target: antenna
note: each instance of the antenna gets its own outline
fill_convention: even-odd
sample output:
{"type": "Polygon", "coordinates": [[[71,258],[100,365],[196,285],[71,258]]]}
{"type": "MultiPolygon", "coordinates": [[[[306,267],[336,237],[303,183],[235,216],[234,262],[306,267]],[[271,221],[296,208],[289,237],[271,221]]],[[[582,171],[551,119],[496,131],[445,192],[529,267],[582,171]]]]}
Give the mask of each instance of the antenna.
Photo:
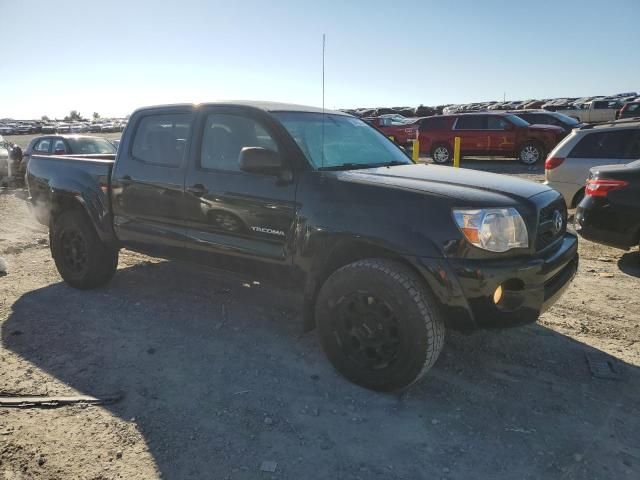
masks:
{"type": "Polygon", "coordinates": [[[322,106],[323,114],[324,116],[325,102],[325,51],[326,37],[324,33],[323,32],[322,41],[322,106]]]}
{"type": "Polygon", "coordinates": [[[323,32],[322,41],[322,137],[321,160],[321,164],[324,168],[324,155],[325,133],[325,52],[326,36],[323,32]]]}

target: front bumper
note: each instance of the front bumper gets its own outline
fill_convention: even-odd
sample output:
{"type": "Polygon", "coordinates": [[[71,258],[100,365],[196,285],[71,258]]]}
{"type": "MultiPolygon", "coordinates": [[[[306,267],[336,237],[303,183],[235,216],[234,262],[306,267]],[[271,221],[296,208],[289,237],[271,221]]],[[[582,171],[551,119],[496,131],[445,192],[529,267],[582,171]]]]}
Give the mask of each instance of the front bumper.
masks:
{"type": "Polygon", "coordinates": [[[566,232],[562,240],[539,256],[528,258],[516,258],[489,260],[449,259],[446,266],[441,260],[429,259],[421,259],[422,269],[432,275],[425,277],[443,306],[447,324],[452,328],[460,330],[472,330],[480,328],[501,328],[519,326],[537,321],[538,317],[555,303],[567,288],[575,275],[578,265],[577,236],[566,232]],[[503,299],[499,304],[494,303],[494,293],[501,284],[504,290],[503,299]]]}

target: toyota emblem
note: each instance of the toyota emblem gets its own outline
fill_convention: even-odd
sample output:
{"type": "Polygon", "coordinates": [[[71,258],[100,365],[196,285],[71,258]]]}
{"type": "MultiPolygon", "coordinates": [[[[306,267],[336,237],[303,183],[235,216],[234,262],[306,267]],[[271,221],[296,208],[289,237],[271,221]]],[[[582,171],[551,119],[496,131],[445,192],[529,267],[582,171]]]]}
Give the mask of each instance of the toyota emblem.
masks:
{"type": "Polygon", "coordinates": [[[559,233],[561,231],[563,224],[563,217],[560,211],[556,210],[554,213],[553,222],[553,229],[555,234],[559,233]]]}

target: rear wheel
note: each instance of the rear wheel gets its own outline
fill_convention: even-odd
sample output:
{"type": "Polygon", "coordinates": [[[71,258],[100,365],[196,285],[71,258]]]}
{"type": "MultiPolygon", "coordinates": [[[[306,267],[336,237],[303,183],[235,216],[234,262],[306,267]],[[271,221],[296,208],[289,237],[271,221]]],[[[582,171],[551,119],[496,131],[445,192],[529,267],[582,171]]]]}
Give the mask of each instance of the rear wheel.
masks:
{"type": "Polygon", "coordinates": [[[537,163],[540,159],[544,157],[544,151],[540,144],[536,142],[529,142],[521,147],[518,158],[521,162],[526,165],[532,165],[537,163]]]}
{"type": "Polygon", "coordinates": [[[105,244],[100,239],[85,212],[79,209],[75,209],[63,213],[54,219],[50,233],[50,242],[52,254],[58,271],[65,282],[76,288],[83,289],[91,289],[107,283],[113,276],[117,268],[118,260],[118,250],[105,244]]]}
{"type": "Polygon", "coordinates": [[[334,272],[321,287],[316,304],[316,317],[320,339],[325,352],[336,369],[350,381],[367,388],[379,391],[392,391],[404,389],[416,382],[433,366],[443,346],[445,327],[434,300],[421,279],[407,267],[397,262],[384,259],[366,259],[349,264],[334,272]]]}
{"type": "Polygon", "coordinates": [[[433,147],[431,154],[434,162],[438,164],[444,164],[448,163],[452,160],[453,154],[451,149],[448,145],[440,144],[442,145],[437,145],[433,147]]]}

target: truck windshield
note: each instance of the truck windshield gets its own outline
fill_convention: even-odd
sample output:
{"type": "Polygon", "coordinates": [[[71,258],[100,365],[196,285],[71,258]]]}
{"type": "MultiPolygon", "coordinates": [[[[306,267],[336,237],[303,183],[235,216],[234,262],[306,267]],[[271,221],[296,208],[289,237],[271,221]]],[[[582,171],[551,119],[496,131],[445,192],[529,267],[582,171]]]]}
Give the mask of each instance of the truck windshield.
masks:
{"type": "Polygon", "coordinates": [[[350,169],[407,164],[411,163],[410,159],[396,146],[378,131],[357,118],[343,115],[315,113],[311,112],[274,112],[274,116],[279,120],[294,139],[312,165],[318,169],[350,169]]]}

